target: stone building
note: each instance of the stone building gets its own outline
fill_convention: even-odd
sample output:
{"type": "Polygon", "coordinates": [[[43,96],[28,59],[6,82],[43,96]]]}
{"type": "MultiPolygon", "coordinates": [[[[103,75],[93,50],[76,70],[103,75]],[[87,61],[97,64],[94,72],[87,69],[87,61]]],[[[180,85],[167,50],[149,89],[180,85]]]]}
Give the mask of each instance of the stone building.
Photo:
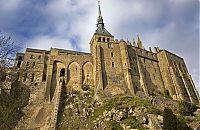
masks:
{"type": "Polygon", "coordinates": [[[110,95],[122,94],[135,95],[138,91],[142,91],[147,95],[151,95],[157,93],[164,94],[168,93],[174,100],[183,100],[195,103],[199,103],[199,97],[191,76],[188,71],[183,58],[180,57],[166,50],[156,47],[154,53],[151,49],[147,50],[144,47],[138,35],[137,43],[121,40],[114,39],[114,36],[109,33],[105,28],[99,4],[99,12],[97,22],[97,28],[89,43],[90,47],[90,53],[79,52],[54,48],[51,48],[50,51],[27,48],[25,53],[18,53],[16,59],[15,66],[23,70],[20,76],[20,80],[29,85],[36,86],[40,85],[43,88],[44,96],[47,101],[51,101],[55,93],[57,83],[60,79],[60,77],[64,77],[66,94],[76,90],[81,90],[84,86],[94,90],[98,97],[98,92],[104,92],[110,95]]]}
{"type": "MultiPolygon", "coordinates": [[[[105,29],[103,19],[99,4],[98,9],[97,28],[89,43],[90,47],[90,53],[81,52],[52,48],[50,50],[42,50],[27,48],[25,53],[17,53],[15,64],[14,66],[20,70],[19,80],[28,86],[30,86],[30,97],[29,104],[26,109],[27,111],[26,128],[29,129],[38,128],[45,129],[55,129],[56,127],[61,96],[62,93],[66,94],[73,93],[73,91],[84,91],[88,89],[94,90],[96,100],[100,100],[115,95],[136,95],[140,92],[149,96],[158,94],[172,97],[175,100],[182,100],[194,103],[199,103],[200,99],[191,76],[188,71],[183,58],[180,57],[166,50],[155,47],[155,51],[145,49],[138,35],[137,42],[133,41],[132,43],[128,41],[114,39],[114,36],[105,29]]],[[[16,129],[21,129],[19,124],[16,129]]]]}

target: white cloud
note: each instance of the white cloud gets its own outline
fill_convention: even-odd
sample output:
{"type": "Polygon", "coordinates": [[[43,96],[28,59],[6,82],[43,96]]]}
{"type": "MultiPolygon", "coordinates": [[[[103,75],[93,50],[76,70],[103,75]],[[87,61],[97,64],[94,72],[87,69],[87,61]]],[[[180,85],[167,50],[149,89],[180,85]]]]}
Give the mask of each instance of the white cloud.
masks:
{"type": "Polygon", "coordinates": [[[31,48],[35,48],[49,50],[51,48],[57,48],[66,49],[70,50],[74,48],[73,47],[69,41],[67,40],[69,39],[63,39],[55,37],[43,36],[38,36],[40,37],[36,37],[31,40],[29,40],[31,41],[27,43],[27,47],[31,48]]]}

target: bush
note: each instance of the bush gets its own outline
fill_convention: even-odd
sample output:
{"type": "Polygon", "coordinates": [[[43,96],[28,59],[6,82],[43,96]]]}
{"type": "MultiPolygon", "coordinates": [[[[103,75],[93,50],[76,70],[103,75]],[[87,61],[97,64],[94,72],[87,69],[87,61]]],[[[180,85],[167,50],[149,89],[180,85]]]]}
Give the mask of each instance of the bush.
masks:
{"type": "Polygon", "coordinates": [[[180,130],[194,130],[192,128],[187,125],[184,119],[185,118],[177,118],[179,119],[177,123],[177,129],[180,130]]]}
{"type": "Polygon", "coordinates": [[[197,110],[197,106],[193,104],[183,101],[179,103],[179,113],[184,116],[194,116],[194,112],[197,110]]]}
{"type": "Polygon", "coordinates": [[[171,109],[165,108],[163,114],[163,130],[178,130],[177,127],[177,119],[175,115],[173,113],[171,109]]]}
{"type": "Polygon", "coordinates": [[[165,108],[163,114],[163,130],[193,130],[192,128],[188,126],[184,120],[184,118],[181,118],[177,119],[176,115],[174,115],[171,109],[165,108]]]}

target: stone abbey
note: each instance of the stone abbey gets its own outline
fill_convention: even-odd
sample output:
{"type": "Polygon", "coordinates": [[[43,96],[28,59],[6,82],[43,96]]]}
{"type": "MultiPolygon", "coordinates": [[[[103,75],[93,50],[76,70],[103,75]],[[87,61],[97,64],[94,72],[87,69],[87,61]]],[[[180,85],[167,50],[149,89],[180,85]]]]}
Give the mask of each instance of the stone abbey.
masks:
{"type": "Polygon", "coordinates": [[[60,77],[64,77],[66,90],[68,92],[75,90],[80,90],[84,87],[88,87],[95,90],[98,94],[98,91],[103,91],[111,95],[122,94],[126,94],[135,95],[138,91],[142,91],[147,95],[153,94],[154,92],[161,93],[167,92],[174,100],[184,100],[195,103],[199,102],[198,93],[193,82],[192,78],[187,69],[184,59],[166,50],[155,47],[155,53],[150,48],[146,51],[138,35],[137,43],[122,40],[118,40],[105,29],[103,19],[99,4],[99,13],[97,21],[97,28],[89,43],[91,52],[87,53],[74,51],[51,48],[50,51],[27,48],[25,53],[18,53],[16,59],[15,66],[16,66],[22,69],[29,68],[29,70],[20,75],[20,80],[27,84],[40,85],[44,90],[46,100],[51,100],[54,96],[58,81],[60,81],[60,77]]]}
{"type": "MultiPolygon", "coordinates": [[[[192,78],[187,69],[184,59],[166,50],[155,47],[155,51],[145,49],[138,35],[137,41],[132,43],[128,41],[114,39],[114,36],[105,29],[105,28],[99,4],[99,12],[97,20],[97,28],[89,43],[90,47],[90,53],[79,52],[54,48],[51,48],[50,51],[27,48],[25,53],[18,53],[15,62],[15,66],[22,70],[19,77],[20,81],[30,86],[31,86],[31,97],[30,101],[40,102],[40,105],[45,102],[49,104],[54,104],[53,112],[55,118],[54,123],[56,122],[56,112],[59,107],[60,94],[63,90],[66,94],[75,91],[84,91],[88,89],[94,90],[96,99],[99,100],[105,96],[110,97],[116,95],[129,95],[133,96],[140,92],[149,96],[155,94],[167,95],[176,100],[182,100],[194,103],[199,103],[199,96],[194,84],[192,78]]],[[[53,127],[53,120],[50,125],[53,127]]],[[[42,108],[40,107],[38,111],[42,108]]]]}

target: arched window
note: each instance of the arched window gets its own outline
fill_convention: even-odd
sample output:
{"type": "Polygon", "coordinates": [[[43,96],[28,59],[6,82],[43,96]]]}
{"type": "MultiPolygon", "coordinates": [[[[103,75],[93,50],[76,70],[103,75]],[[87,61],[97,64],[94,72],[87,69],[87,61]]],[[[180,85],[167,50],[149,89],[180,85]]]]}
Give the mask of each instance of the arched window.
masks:
{"type": "Polygon", "coordinates": [[[114,53],[112,51],[111,53],[111,57],[114,57],[114,53]]]}
{"type": "Polygon", "coordinates": [[[101,42],[101,37],[99,37],[98,40],[98,42],[101,42]]]}
{"type": "Polygon", "coordinates": [[[103,42],[105,42],[105,37],[103,37],[103,42]]]}

